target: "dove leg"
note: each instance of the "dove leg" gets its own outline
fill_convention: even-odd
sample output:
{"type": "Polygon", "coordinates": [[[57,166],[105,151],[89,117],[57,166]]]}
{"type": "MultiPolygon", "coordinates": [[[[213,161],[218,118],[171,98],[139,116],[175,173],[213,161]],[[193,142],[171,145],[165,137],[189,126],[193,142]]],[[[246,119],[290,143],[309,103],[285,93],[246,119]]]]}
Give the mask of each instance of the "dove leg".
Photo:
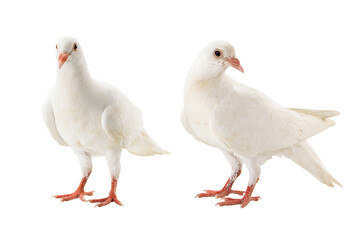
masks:
{"type": "Polygon", "coordinates": [[[74,150],[75,154],[78,156],[82,173],[83,176],[79,185],[75,192],[71,193],[72,194],[57,195],[53,196],[56,198],[60,198],[62,202],[67,201],[69,201],[78,198],[83,201],[87,201],[84,198],[85,194],[89,196],[93,195],[93,191],[89,192],[84,192],[84,188],[92,170],[92,164],[91,155],[88,153],[82,151],[74,150]]]}
{"type": "Polygon", "coordinates": [[[253,197],[252,198],[252,193],[258,180],[259,180],[260,171],[260,167],[256,166],[251,166],[249,169],[249,179],[248,186],[243,197],[244,198],[239,199],[227,198],[223,198],[223,201],[218,203],[217,205],[221,206],[238,205],[240,204],[242,209],[243,208],[248,205],[250,201],[257,201],[261,198],[259,196],[253,197]]]}
{"type": "Polygon", "coordinates": [[[239,158],[236,157],[233,153],[229,152],[224,152],[224,154],[229,162],[231,166],[231,174],[229,178],[221,190],[204,190],[206,191],[195,196],[199,198],[207,197],[211,197],[222,198],[232,193],[240,195],[244,195],[244,191],[242,191],[232,190],[232,186],[235,181],[240,174],[241,174],[242,164],[239,158]]]}
{"type": "Polygon", "coordinates": [[[111,184],[111,189],[107,198],[95,199],[89,200],[89,202],[94,203],[99,203],[94,206],[97,207],[101,207],[110,204],[111,202],[115,202],[117,204],[121,206],[124,205],[117,199],[116,192],[117,184],[120,172],[120,159],[121,151],[118,152],[109,154],[106,158],[107,158],[108,166],[109,168],[112,181],[111,184]]]}

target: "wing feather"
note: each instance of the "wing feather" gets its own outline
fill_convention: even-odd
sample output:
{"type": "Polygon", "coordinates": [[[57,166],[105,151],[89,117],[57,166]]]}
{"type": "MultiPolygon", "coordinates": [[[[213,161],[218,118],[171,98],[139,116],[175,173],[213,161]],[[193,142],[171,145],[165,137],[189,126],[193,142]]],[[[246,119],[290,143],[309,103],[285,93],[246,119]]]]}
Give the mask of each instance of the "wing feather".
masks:
{"type": "Polygon", "coordinates": [[[51,135],[58,143],[59,144],[64,146],[68,146],[68,145],[60,135],[57,129],[55,119],[51,102],[51,92],[43,104],[42,112],[43,118],[46,125],[51,135]]]}
{"type": "Polygon", "coordinates": [[[227,95],[214,110],[210,119],[210,125],[216,136],[231,150],[246,157],[254,157],[260,154],[268,152],[274,152],[293,145],[318,133],[333,125],[334,121],[326,120],[306,114],[287,109],[279,105],[263,94],[254,89],[238,84],[231,89],[227,95]]]}
{"type": "Polygon", "coordinates": [[[124,147],[132,143],[141,133],[143,129],[142,114],[138,108],[131,104],[131,102],[124,98],[121,102],[121,104],[117,101],[110,105],[106,107],[102,115],[102,124],[103,128],[106,133],[114,142],[118,143],[124,147]]]}
{"type": "Polygon", "coordinates": [[[328,118],[336,116],[340,114],[340,112],[332,110],[322,110],[304,109],[294,108],[290,108],[290,110],[296,111],[296,112],[308,114],[313,116],[325,119],[328,118]]]}

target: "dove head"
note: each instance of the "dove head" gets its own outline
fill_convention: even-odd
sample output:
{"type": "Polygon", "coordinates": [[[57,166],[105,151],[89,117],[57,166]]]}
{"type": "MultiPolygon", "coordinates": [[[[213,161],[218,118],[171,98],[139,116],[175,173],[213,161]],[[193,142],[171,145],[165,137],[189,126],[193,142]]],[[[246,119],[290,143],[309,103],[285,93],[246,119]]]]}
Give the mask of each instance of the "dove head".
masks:
{"type": "Polygon", "coordinates": [[[58,63],[58,70],[63,70],[67,69],[76,68],[86,67],[85,59],[84,58],[81,47],[79,43],[75,38],[69,37],[63,37],[58,40],[58,42],[56,45],[56,56],[58,63]]]}
{"type": "Polygon", "coordinates": [[[230,43],[221,40],[217,40],[210,43],[205,47],[199,55],[194,64],[192,70],[193,73],[197,75],[199,74],[204,77],[209,78],[216,77],[225,71],[229,66],[233,67],[243,73],[245,72],[240,64],[240,62],[236,57],[234,47],[230,43]]]}

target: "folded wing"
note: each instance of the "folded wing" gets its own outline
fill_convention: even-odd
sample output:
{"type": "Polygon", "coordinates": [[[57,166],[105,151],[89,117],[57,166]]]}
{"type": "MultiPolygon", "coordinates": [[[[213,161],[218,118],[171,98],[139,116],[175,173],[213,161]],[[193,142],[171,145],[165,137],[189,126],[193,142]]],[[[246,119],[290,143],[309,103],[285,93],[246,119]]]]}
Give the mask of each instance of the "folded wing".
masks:
{"type": "Polygon", "coordinates": [[[302,111],[290,110],[279,105],[263,94],[251,88],[239,84],[234,87],[213,111],[210,121],[210,125],[215,134],[229,149],[238,153],[246,157],[254,157],[260,154],[268,152],[275,152],[291,146],[312,136],[322,131],[335,124],[333,121],[309,114],[302,111]]]}
{"type": "Polygon", "coordinates": [[[52,105],[50,100],[51,98],[51,91],[49,95],[43,105],[42,112],[44,121],[51,135],[58,143],[59,144],[64,146],[68,146],[68,145],[63,139],[60,135],[57,129],[54,115],[52,105]]]}
{"type": "Polygon", "coordinates": [[[143,127],[142,115],[140,110],[135,106],[123,95],[118,96],[122,98],[117,100],[113,104],[106,107],[103,113],[102,118],[102,125],[104,130],[111,140],[119,144],[130,152],[137,155],[144,156],[149,156],[157,154],[168,154],[168,152],[162,149],[147,133],[143,127]]]}

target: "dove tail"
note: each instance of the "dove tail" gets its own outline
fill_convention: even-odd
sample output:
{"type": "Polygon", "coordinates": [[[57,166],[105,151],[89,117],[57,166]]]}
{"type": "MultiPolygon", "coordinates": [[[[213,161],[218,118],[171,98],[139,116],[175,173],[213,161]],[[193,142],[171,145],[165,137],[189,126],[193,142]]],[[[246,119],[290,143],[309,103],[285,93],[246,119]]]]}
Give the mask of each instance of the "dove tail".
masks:
{"type": "Polygon", "coordinates": [[[292,160],[297,164],[302,167],[310,173],[321,182],[333,188],[334,183],[342,187],[342,185],[327,171],[319,158],[315,152],[307,141],[303,141],[289,148],[283,150],[283,155],[288,158],[292,160]]]}
{"type": "Polygon", "coordinates": [[[290,110],[297,111],[295,112],[311,115],[315,117],[319,117],[320,118],[325,119],[336,116],[340,114],[340,112],[332,110],[322,110],[304,109],[294,108],[290,108],[290,110]]]}
{"type": "Polygon", "coordinates": [[[152,156],[156,154],[160,154],[160,155],[164,154],[168,154],[170,153],[164,150],[153,140],[150,137],[146,132],[144,129],[143,132],[128,146],[126,148],[130,153],[141,156],[152,156]]]}

